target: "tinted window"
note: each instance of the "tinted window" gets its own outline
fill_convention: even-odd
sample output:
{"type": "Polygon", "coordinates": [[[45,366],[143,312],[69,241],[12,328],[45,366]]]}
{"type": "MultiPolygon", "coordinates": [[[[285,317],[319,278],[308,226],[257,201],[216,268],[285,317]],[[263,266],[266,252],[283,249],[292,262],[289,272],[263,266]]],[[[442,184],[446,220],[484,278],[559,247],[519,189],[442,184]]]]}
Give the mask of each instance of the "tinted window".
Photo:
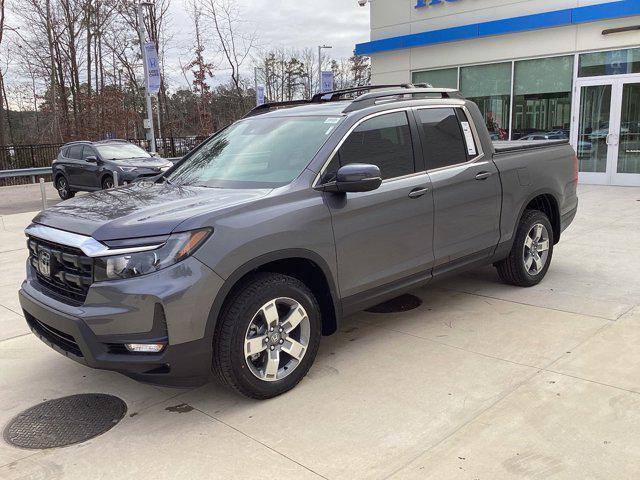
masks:
{"type": "Polygon", "coordinates": [[[438,108],[434,109],[418,109],[418,116],[423,138],[423,145],[424,155],[428,169],[433,169],[463,163],[468,160],[467,153],[459,122],[454,109],[450,108],[438,108]]]}
{"type": "Polygon", "coordinates": [[[78,159],[82,159],[82,152],[83,146],[81,145],[73,145],[67,149],[67,158],[78,159]]]}
{"type": "Polygon", "coordinates": [[[410,174],[415,172],[413,151],[410,131],[405,111],[375,117],[360,124],[349,136],[343,144],[327,169],[328,173],[333,174],[341,166],[356,163],[363,163],[376,165],[380,168],[383,180],[410,174]]]}

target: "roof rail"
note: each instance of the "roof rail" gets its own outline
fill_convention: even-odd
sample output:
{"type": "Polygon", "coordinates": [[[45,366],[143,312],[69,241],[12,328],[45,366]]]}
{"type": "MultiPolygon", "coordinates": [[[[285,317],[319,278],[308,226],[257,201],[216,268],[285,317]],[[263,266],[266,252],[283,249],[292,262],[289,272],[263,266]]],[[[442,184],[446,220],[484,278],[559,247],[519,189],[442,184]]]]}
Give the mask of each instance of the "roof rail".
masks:
{"type": "Polygon", "coordinates": [[[343,100],[346,95],[367,92],[352,100],[353,103],[344,110],[345,113],[361,109],[370,106],[375,105],[377,99],[399,97],[408,95],[427,94],[441,94],[441,98],[463,98],[456,89],[434,88],[431,85],[424,83],[415,84],[407,83],[402,84],[378,85],[366,85],[353,87],[315,94],[310,100],[296,100],[280,102],[272,102],[263,104],[255,107],[242,118],[245,118],[261,114],[273,110],[301,105],[317,103],[322,103],[343,100]]]}
{"type": "Polygon", "coordinates": [[[272,110],[300,105],[308,104],[313,101],[307,100],[291,100],[293,101],[275,102],[265,103],[261,105],[256,106],[246,114],[245,114],[243,118],[246,118],[264,113],[268,111],[272,110]]]}
{"type": "Polygon", "coordinates": [[[337,90],[327,92],[317,93],[312,97],[311,102],[319,103],[321,102],[336,101],[348,94],[369,91],[374,90],[395,88],[410,89],[415,88],[414,84],[406,83],[401,84],[379,85],[366,85],[353,87],[337,90]]]}
{"type": "Polygon", "coordinates": [[[358,110],[375,105],[378,100],[385,99],[392,101],[404,100],[407,96],[439,94],[441,98],[447,98],[464,99],[458,90],[446,88],[434,88],[430,87],[422,88],[418,88],[414,87],[409,89],[405,88],[375,92],[371,92],[360,96],[353,101],[342,113],[352,112],[358,110]]]}

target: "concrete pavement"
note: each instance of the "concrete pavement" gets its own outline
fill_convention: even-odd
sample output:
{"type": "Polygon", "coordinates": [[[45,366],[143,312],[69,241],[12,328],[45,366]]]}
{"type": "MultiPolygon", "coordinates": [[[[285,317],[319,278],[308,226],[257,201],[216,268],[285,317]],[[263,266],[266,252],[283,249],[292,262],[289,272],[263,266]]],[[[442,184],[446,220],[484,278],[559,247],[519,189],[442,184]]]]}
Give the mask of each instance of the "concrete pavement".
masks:
{"type": "MultiPolygon", "coordinates": [[[[0,215],[5,216],[20,213],[37,211],[42,208],[42,199],[40,186],[37,182],[36,184],[29,184],[4,187],[0,187],[0,215]]],[[[61,200],[52,182],[45,182],[45,193],[47,201],[47,205],[50,206],[60,202],[61,200]]]]}
{"type": "Polygon", "coordinates": [[[554,252],[553,263],[545,280],[534,288],[522,289],[501,284],[491,267],[454,277],[415,292],[424,302],[418,309],[399,314],[360,313],[346,320],[339,334],[323,339],[318,357],[307,378],[294,391],[263,403],[241,398],[213,383],[190,391],[146,386],[114,373],[90,370],[56,354],[28,332],[16,299],[27,253],[21,231],[34,214],[0,216],[0,426],[25,409],[46,399],[84,392],[107,392],[125,400],[129,409],[121,423],[103,435],[80,445],[43,451],[20,450],[0,441],[0,478],[90,479],[121,477],[212,479],[216,478],[517,479],[552,478],[633,479],[640,470],[640,202],[640,188],[581,186],[579,215],[554,252]],[[185,403],[184,414],[166,410],[185,403]]]}

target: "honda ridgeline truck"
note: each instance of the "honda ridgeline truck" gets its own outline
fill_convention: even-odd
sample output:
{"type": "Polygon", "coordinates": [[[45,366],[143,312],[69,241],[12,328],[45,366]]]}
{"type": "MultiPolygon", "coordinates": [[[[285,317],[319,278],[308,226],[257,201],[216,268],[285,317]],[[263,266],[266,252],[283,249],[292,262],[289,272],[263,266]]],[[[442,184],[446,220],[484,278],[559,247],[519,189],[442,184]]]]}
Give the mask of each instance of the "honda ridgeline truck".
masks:
{"type": "Polygon", "coordinates": [[[91,367],[121,372],[141,381],[172,385],[192,385],[206,382],[212,374],[244,395],[264,400],[293,388],[311,368],[322,336],[335,333],[343,317],[426,284],[442,275],[492,263],[505,283],[526,287],[539,283],[548,271],[556,242],[577,213],[577,158],[566,141],[492,142],[478,107],[452,90],[406,85],[350,89],[315,96],[311,101],[263,105],[207,140],[181,161],[155,179],[72,199],[40,212],[26,230],[30,255],[19,297],[27,321],[34,334],[59,353],[91,367]]]}

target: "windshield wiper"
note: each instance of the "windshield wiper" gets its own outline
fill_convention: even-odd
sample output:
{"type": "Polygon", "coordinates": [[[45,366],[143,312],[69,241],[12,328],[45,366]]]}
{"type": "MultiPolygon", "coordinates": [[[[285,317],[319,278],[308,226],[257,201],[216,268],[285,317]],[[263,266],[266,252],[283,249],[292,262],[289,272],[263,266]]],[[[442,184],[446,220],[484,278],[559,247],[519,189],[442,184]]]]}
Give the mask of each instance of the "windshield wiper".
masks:
{"type": "Polygon", "coordinates": [[[158,181],[163,180],[164,182],[165,183],[172,186],[175,186],[175,184],[170,180],[166,177],[164,176],[162,176],[158,178],[158,181]]]}

